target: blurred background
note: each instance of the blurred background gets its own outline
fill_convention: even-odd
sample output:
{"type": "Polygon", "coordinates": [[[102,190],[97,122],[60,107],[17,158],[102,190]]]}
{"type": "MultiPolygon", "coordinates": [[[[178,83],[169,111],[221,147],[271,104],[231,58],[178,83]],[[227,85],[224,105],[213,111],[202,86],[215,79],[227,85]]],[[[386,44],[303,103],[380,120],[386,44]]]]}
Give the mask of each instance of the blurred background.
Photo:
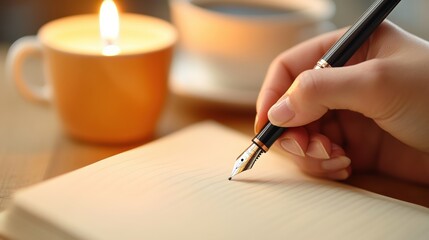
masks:
{"type": "MultiPolygon", "coordinates": [[[[37,33],[37,29],[42,25],[50,20],[65,16],[78,14],[91,13],[97,13],[102,0],[87,0],[83,1],[69,0],[0,0],[0,42],[10,43],[22,36],[27,35],[33,35],[37,33]]],[[[429,40],[429,28],[425,25],[429,20],[429,14],[426,13],[429,8],[429,0],[403,0],[388,18],[408,31],[413,33],[425,39],[429,40]]],[[[140,13],[158,17],[169,20],[168,0],[116,0],[117,5],[120,7],[121,11],[140,13]]],[[[374,1],[372,0],[334,0],[337,6],[337,10],[333,21],[336,26],[341,27],[352,24],[355,19],[374,1]]]]}
{"type": "MultiPolygon", "coordinates": [[[[43,24],[53,19],[71,15],[90,13],[98,13],[102,0],[0,0],[0,186],[0,211],[6,207],[12,193],[16,189],[92,163],[101,159],[126,150],[135,146],[103,146],[84,144],[63,136],[58,121],[50,107],[42,106],[38,107],[25,101],[8,81],[3,81],[5,69],[5,56],[10,43],[25,35],[34,35],[43,24]]],[[[220,109],[206,108],[204,104],[197,108],[193,106],[201,101],[193,101],[189,104],[174,97],[169,100],[159,128],[158,137],[163,136],[193,123],[208,119],[216,121],[226,126],[249,135],[253,134],[254,107],[241,109],[235,108],[227,109],[224,104],[220,109]]],[[[356,176],[348,182],[371,191],[419,204],[429,207],[428,198],[428,192],[427,187],[417,186],[386,177],[381,177],[371,173],[367,175],[356,176]]],[[[426,25],[429,21],[429,0],[403,0],[395,10],[390,14],[389,19],[409,31],[429,41],[429,29],[426,25]]],[[[169,20],[168,0],[115,0],[121,11],[145,14],[169,20]]],[[[337,27],[343,27],[352,24],[374,0],[333,0],[337,6],[336,14],[332,20],[337,27]]],[[[33,76],[42,76],[40,65],[32,64],[29,73],[33,76]]],[[[262,2],[267,0],[258,0],[262,2]]]]}

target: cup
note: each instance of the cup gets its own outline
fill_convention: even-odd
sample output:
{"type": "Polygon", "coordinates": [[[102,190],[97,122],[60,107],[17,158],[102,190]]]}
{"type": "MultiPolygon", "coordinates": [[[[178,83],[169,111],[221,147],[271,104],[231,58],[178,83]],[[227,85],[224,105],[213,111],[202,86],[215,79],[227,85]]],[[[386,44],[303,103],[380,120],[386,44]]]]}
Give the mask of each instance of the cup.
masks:
{"type": "Polygon", "coordinates": [[[245,89],[257,91],[260,87],[270,64],[277,55],[294,45],[306,39],[335,28],[329,21],[335,11],[335,4],[329,0],[228,0],[219,1],[213,0],[170,0],[172,19],[178,30],[181,53],[190,63],[188,64],[206,68],[201,70],[214,77],[205,77],[225,87],[240,89],[245,89]]]}
{"type": "Polygon", "coordinates": [[[119,53],[106,56],[103,52],[105,46],[100,39],[98,20],[98,16],[94,14],[73,16],[55,20],[42,26],[37,35],[24,37],[16,41],[10,48],[8,53],[6,70],[22,95],[32,101],[53,103],[66,132],[73,137],[85,141],[108,144],[124,144],[147,139],[153,136],[159,118],[162,111],[167,91],[167,85],[173,48],[177,38],[176,30],[172,25],[162,20],[146,16],[134,14],[125,14],[121,16],[121,28],[118,40],[119,53]],[[42,85],[36,83],[35,78],[30,77],[23,63],[36,55],[40,55],[43,69],[44,80],[42,85]]]}

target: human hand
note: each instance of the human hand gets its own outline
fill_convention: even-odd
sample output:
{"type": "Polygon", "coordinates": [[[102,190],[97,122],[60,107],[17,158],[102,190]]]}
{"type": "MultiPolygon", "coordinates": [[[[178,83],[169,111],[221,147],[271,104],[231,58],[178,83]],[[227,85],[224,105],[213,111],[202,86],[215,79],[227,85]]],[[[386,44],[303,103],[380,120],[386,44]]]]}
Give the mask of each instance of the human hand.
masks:
{"type": "Polygon", "coordinates": [[[275,125],[291,128],[277,141],[303,171],[311,175],[335,179],[346,179],[350,174],[352,167],[354,171],[378,171],[402,179],[429,185],[429,43],[406,32],[389,22],[384,22],[350,60],[345,67],[312,70],[315,63],[346,30],[340,30],[320,36],[305,42],[281,54],[271,65],[258,98],[255,129],[259,130],[268,119],[275,125]]]}

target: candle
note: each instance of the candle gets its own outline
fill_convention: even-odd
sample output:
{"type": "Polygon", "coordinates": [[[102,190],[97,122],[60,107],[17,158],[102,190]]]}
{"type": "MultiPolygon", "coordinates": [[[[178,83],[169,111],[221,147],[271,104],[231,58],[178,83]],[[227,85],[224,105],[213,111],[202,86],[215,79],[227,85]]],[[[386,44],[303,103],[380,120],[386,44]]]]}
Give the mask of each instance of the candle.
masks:
{"type": "Polygon", "coordinates": [[[100,9],[100,15],[93,14],[72,16],[64,18],[48,23],[49,29],[48,37],[41,41],[47,41],[51,47],[69,52],[74,52],[78,54],[101,55],[109,56],[134,54],[137,53],[154,51],[159,49],[176,41],[176,33],[172,28],[170,24],[160,19],[155,18],[138,14],[124,13],[119,16],[112,0],[106,0],[100,9]]]}
{"type": "Polygon", "coordinates": [[[100,8],[99,18],[100,32],[101,39],[104,44],[104,46],[102,51],[103,55],[110,56],[116,55],[120,53],[120,47],[116,44],[119,36],[119,30],[120,26],[119,17],[118,11],[115,4],[112,0],[104,0],[100,8]]]}
{"type": "Polygon", "coordinates": [[[32,100],[48,101],[53,103],[62,121],[65,130],[73,137],[84,141],[113,144],[117,142],[121,144],[150,139],[154,135],[157,123],[162,111],[167,93],[170,65],[177,36],[175,28],[168,22],[152,17],[135,14],[119,14],[112,0],[106,0],[100,9],[100,14],[78,15],[55,20],[42,26],[37,35],[24,37],[12,45],[8,58],[10,75],[24,96],[32,100]],[[24,70],[23,64],[32,54],[41,54],[45,77],[43,84],[35,84],[31,74],[23,74],[24,70]]]}

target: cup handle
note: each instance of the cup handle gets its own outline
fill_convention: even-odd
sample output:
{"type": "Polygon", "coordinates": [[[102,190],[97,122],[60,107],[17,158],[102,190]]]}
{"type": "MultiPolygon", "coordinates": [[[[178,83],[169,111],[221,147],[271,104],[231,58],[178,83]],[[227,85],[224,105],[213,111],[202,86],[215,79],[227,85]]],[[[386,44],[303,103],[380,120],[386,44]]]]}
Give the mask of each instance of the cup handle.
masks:
{"type": "Polygon", "coordinates": [[[32,55],[36,56],[42,54],[42,47],[39,41],[36,36],[26,36],[19,39],[12,44],[8,52],[6,60],[6,71],[7,77],[13,81],[20,92],[24,97],[32,101],[38,102],[45,103],[49,102],[51,98],[51,88],[45,78],[42,85],[38,85],[31,81],[31,79],[24,79],[23,69],[25,61],[28,57],[32,55]]]}

